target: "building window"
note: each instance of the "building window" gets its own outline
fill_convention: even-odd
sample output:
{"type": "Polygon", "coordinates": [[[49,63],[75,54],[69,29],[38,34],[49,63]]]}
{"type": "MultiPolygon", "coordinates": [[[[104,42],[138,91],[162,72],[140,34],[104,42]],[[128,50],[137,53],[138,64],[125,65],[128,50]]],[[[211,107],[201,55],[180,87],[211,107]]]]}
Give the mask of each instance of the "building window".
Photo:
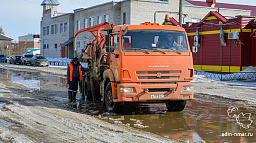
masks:
{"type": "Polygon", "coordinates": [[[123,13],[123,24],[126,24],[126,13],[123,13]]]}
{"type": "Polygon", "coordinates": [[[109,22],[109,15],[104,15],[104,22],[109,22]]]}
{"type": "Polygon", "coordinates": [[[97,16],[97,24],[103,23],[102,22],[102,16],[97,16]]]}
{"type": "Polygon", "coordinates": [[[87,28],[88,26],[88,19],[84,19],[84,28],[87,28]]]}
{"type": "Polygon", "coordinates": [[[51,34],[54,34],[54,25],[51,25],[51,34]]]}
{"type": "Polygon", "coordinates": [[[55,34],[59,33],[58,32],[58,26],[59,25],[55,24],[55,34]]]}
{"type": "Polygon", "coordinates": [[[49,45],[48,43],[46,48],[49,49],[49,45]]]}
{"type": "Polygon", "coordinates": [[[60,23],[60,33],[64,32],[63,31],[63,23],[60,23]]]}
{"type": "Polygon", "coordinates": [[[64,23],[64,32],[67,32],[67,23],[68,22],[64,23]]]}
{"type": "Polygon", "coordinates": [[[43,35],[47,34],[46,33],[46,27],[43,27],[43,35]]]}
{"type": "Polygon", "coordinates": [[[93,26],[93,18],[89,18],[89,27],[93,26]]]}
{"type": "Polygon", "coordinates": [[[44,44],[43,48],[46,49],[46,44],[44,44]]]}
{"type": "Polygon", "coordinates": [[[49,30],[50,30],[48,25],[47,28],[47,35],[49,35],[49,30]]]}
{"type": "Polygon", "coordinates": [[[56,49],[58,47],[56,43],[55,46],[56,49]]]}
{"type": "Polygon", "coordinates": [[[80,30],[80,20],[77,20],[77,31],[80,30]]]}

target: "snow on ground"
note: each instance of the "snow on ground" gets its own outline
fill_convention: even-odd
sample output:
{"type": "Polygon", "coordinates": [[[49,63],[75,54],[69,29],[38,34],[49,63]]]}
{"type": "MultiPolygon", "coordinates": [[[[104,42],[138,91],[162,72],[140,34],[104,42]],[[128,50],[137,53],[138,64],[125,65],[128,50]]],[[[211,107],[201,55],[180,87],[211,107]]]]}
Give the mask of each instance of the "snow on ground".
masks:
{"type": "Polygon", "coordinates": [[[224,75],[219,74],[202,71],[197,72],[198,74],[199,75],[195,75],[195,80],[194,78],[193,82],[197,82],[199,78],[200,79],[206,79],[216,81],[220,81],[224,83],[227,83],[241,85],[251,87],[256,87],[256,70],[251,65],[244,70],[237,73],[229,74],[222,74],[224,75]],[[223,80],[220,80],[221,79],[223,80]]]}
{"type": "MultiPolygon", "coordinates": [[[[249,78],[245,80],[229,80],[221,81],[217,78],[218,79],[208,79],[203,75],[196,75],[194,76],[194,80],[192,81],[194,84],[194,90],[195,94],[210,95],[227,99],[231,99],[239,101],[245,101],[247,105],[248,104],[254,106],[256,103],[256,82],[255,78],[256,74],[256,70],[252,67],[248,67],[247,69],[238,73],[230,74],[229,77],[231,78],[240,77],[239,73],[254,72],[254,78],[249,78]]],[[[211,77],[221,76],[219,74],[207,73],[208,74],[212,74],[211,77]]],[[[203,72],[201,73],[205,73],[207,72],[203,72]]]]}

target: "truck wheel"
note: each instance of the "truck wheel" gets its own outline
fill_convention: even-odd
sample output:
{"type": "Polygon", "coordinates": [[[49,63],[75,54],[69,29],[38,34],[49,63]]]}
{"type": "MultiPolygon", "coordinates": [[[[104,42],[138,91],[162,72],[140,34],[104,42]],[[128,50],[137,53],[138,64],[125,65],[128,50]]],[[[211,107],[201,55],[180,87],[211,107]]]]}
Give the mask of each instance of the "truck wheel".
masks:
{"type": "Polygon", "coordinates": [[[170,111],[181,111],[185,108],[186,102],[186,100],[182,100],[180,101],[166,101],[166,106],[169,112],[170,111]]]}
{"type": "Polygon", "coordinates": [[[113,102],[112,87],[111,82],[109,82],[106,87],[105,94],[104,93],[105,98],[104,96],[104,100],[106,107],[106,109],[110,112],[116,112],[116,108],[117,109],[119,104],[115,102],[113,102]]]}

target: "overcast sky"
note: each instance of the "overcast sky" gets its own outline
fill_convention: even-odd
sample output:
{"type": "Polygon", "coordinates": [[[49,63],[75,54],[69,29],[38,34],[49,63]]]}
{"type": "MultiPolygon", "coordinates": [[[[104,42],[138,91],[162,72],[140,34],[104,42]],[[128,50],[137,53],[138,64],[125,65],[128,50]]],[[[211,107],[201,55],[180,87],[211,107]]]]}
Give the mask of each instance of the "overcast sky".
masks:
{"type": "MultiPolygon", "coordinates": [[[[29,33],[36,34],[40,34],[40,23],[42,15],[42,7],[40,4],[44,1],[42,0],[0,0],[0,27],[2,27],[4,31],[6,36],[8,36],[12,38],[17,42],[18,42],[18,37],[21,36],[27,35],[29,33]]],[[[103,3],[113,1],[111,0],[59,0],[57,1],[61,4],[58,7],[58,12],[62,12],[69,13],[73,12],[74,9],[80,8],[84,8],[92,6],[103,3]]],[[[217,2],[228,3],[240,4],[251,5],[255,5],[256,7],[256,0],[217,0],[217,2]]],[[[205,0],[196,0],[199,1],[207,1],[205,0]]]]}

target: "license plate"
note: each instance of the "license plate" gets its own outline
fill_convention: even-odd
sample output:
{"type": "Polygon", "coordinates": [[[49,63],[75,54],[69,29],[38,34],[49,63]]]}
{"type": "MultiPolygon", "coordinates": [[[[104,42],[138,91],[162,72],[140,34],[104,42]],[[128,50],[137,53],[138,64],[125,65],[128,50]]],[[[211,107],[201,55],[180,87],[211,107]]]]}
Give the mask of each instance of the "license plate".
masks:
{"type": "Polygon", "coordinates": [[[154,95],[151,95],[151,98],[167,98],[169,96],[166,94],[158,94],[154,95]]]}

